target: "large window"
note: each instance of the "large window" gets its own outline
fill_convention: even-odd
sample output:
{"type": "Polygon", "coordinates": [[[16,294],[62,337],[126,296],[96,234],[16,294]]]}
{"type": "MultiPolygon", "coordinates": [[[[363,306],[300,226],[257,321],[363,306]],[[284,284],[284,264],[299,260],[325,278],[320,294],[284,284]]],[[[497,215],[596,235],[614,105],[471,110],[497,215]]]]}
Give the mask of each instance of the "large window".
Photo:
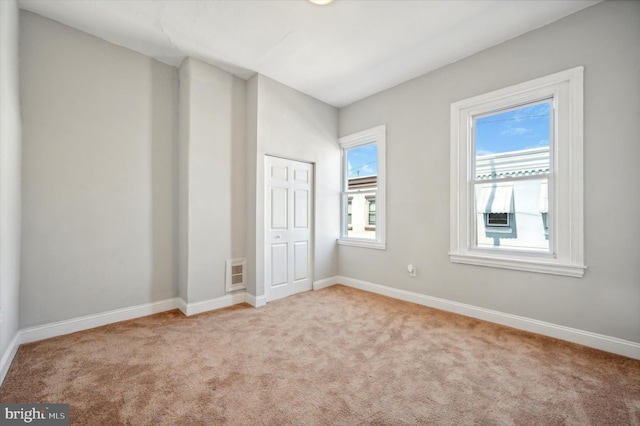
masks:
{"type": "Polygon", "coordinates": [[[339,142],[342,149],[342,230],[339,244],[385,249],[384,211],[385,173],[385,125],[340,138],[339,142]]]}
{"type": "Polygon", "coordinates": [[[583,69],[581,67],[454,103],[451,109],[451,246],[450,259],[454,262],[582,277],[585,268],[583,263],[582,106],[583,69]]]}

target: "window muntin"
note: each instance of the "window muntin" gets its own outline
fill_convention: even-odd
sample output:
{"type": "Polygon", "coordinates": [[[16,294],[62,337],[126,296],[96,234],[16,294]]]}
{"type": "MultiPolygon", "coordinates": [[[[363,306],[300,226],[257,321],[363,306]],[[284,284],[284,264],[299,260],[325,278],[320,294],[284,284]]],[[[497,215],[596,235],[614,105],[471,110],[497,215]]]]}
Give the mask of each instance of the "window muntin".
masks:
{"type": "Polygon", "coordinates": [[[381,249],[385,248],[384,204],[385,196],[385,125],[377,127],[340,138],[339,142],[342,149],[342,229],[339,244],[381,249]]]}
{"type": "Polygon", "coordinates": [[[583,66],[572,69],[453,103],[451,109],[451,246],[449,255],[452,262],[580,277],[584,275],[583,147],[583,66]],[[543,151],[535,154],[542,157],[535,160],[543,166],[536,172],[534,167],[515,167],[509,164],[509,153],[514,151],[512,147],[494,152],[488,173],[482,171],[481,157],[487,154],[476,141],[476,125],[483,119],[530,106],[534,107],[547,101],[550,106],[550,129],[549,146],[521,147],[515,151],[527,149],[543,151]],[[513,211],[509,228],[486,227],[485,214],[499,212],[494,210],[484,211],[477,206],[481,195],[480,185],[498,185],[504,183],[513,185],[513,211]],[[518,233],[522,231],[524,206],[520,192],[525,185],[539,194],[539,198],[530,195],[524,198],[527,202],[526,212],[535,226],[544,231],[535,233],[537,240],[519,247],[508,244],[517,240],[518,233]],[[501,245],[493,245],[497,238],[501,245]]]}

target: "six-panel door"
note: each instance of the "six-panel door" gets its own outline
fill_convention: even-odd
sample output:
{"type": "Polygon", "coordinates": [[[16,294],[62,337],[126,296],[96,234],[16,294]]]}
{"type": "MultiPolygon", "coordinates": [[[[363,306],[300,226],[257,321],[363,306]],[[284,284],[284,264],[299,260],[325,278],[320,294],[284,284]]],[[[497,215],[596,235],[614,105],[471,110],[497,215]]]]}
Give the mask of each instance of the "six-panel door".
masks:
{"type": "Polygon", "coordinates": [[[313,164],[266,156],[266,180],[265,203],[266,216],[265,255],[265,279],[267,300],[271,301],[296,293],[312,289],[311,267],[312,245],[311,241],[313,178],[313,164]]]}

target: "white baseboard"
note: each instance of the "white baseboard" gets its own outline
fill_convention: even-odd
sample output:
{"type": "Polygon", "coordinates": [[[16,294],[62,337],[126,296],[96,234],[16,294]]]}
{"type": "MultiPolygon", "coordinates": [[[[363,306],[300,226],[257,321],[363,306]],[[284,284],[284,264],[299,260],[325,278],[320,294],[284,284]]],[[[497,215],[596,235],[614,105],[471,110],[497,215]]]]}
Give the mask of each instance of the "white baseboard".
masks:
{"type": "Polygon", "coordinates": [[[179,310],[186,316],[187,314],[188,306],[187,302],[183,299],[179,297],[177,299],[176,305],[179,310]]]}
{"type": "Polygon", "coordinates": [[[340,278],[343,278],[338,276],[335,276],[327,278],[316,281],[313,282],[313,290],[320,290],[327,287],[340,283],[340,278]]]}
{"type": "Polygon", "coordinates": [[[19,331],[20,338],[19,343],[26,343],[89,329],[121,321],[128,320],[178,308],[177,298],[172,298],[161,301],[139,305],[71,319],[23,329],[19,331]]]}
{"type": "Polygon", "coordinates": [[[20,332],[18,331],[14,336],[9,345],[5,351],[0,359],[0,384],[2,384],[12,362],[16,354],[20,344],[20,332]]]}
{"type": "Polygon", "coordinates": [[[640,360],[640,343],[633,342],[617,338],[519,316],[443,299],[350,278],[338,276],[336,281],[347,286],[434,308],[467,316],[507,326],[518,329],[552,337],[640,360]]]}
{"type": "Polygon", "coordinates": [[[89,329],[113,323],[137,318],[175,309],[179,309],[186,315],[192,315],[245,302],[245,292],[240,292],[205,301],[188,304],[181,298],[174,298],[115,310],[32,327],[26,328],[18,331],[5,351],[0,358],[0,384],[2,383],[20,345],[23,344],[89,329]]]}
{"type": "MultiPolygon", "coordinates": [[[[576,343],[640,360],[640,344],[613,337],[572,328],[452,301],[341,276],[336,276],[313,282],[313,290],[319,290],[338,283],[351,287],[394,298],[491,322],[576,343]]],[[[20,344],[58,336],[179,308],[186,316],[247,302],[256,308],[266,305],[266,296],[257,296],[243,292],[239,292],[218,298],[189,304],[180,298],[175,298],[101,313],[19,330],[0,358],[0,385],[4,379],[20,344]]]]}
{"type": "Polygon", "coordinates": [[[178,299],[174,298],[161,301],[95,314],[23,329],[18,331],[5,351],[0,359],[0,384],[2,383],[15,356],[20,345],[24,343],[28,343],[40,340],[81,331],[117,322],[136,318],[178,308],[178,299]]]}
{"type": "Polygon", "coordinates": [[[209,311],[227,307],[240,303],[244,303],[246,299],[245,292],[243,291],[208,300],[192,303],[188,303],[181,298],[179,298],[177,307],[187,316],[193,315],[209,311]]]}
{"type": "Polygon", "coordinates": [[[254,295],[249,293],[245,293],[245,302],[257,308],[260,307],[265,306],[267,302],[266,297],[265,295],[257,297],[254,295]]]}

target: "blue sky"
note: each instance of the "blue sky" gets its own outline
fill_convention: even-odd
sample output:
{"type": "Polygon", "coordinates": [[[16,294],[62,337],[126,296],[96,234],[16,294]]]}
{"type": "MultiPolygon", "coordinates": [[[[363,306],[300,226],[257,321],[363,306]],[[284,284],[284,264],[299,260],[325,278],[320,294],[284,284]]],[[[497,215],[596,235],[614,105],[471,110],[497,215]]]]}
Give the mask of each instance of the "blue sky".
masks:
{"type": "Polygon", "coordinates": [[[358,147],[347,150],[348,174],[348,178],[377,175],[377,144],[371,144],[358,147]]]}
{"type": "Polygon", "coordinates": [[[549,146],[550,128],[550,101],[477,119],[476,124],[476,155],[483,155],[549,146]]]}

